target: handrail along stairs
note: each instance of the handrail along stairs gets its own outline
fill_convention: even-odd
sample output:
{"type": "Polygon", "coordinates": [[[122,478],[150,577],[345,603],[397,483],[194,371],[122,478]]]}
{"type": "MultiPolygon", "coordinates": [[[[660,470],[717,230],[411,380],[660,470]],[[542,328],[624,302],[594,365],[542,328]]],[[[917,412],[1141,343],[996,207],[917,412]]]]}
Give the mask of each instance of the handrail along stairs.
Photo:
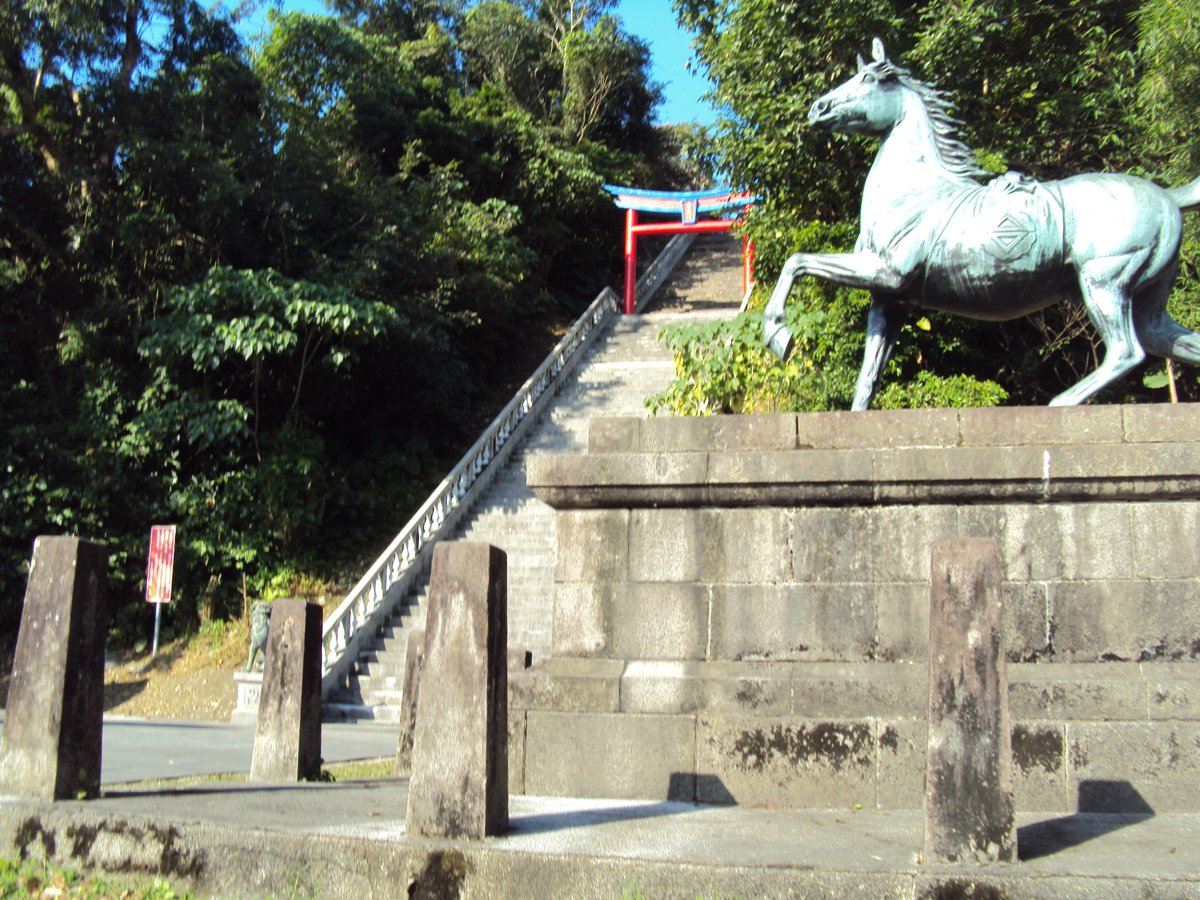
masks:
{"type": "MultiPolygon", "coordinates": [[[[324,624],[322,638],[322,700],[348,685],[352,666],[363,644],[383,625],[422,575],[435,543],[447,536],[495,477],[532,424],[572,372],[602,327],[620,311],[620,297],[606,286],[573,326],[367,571],[324,624]]],[[[677,234],[637,281],[637,312],[641,311],[693,242],[694,234],[677,234]]]]}

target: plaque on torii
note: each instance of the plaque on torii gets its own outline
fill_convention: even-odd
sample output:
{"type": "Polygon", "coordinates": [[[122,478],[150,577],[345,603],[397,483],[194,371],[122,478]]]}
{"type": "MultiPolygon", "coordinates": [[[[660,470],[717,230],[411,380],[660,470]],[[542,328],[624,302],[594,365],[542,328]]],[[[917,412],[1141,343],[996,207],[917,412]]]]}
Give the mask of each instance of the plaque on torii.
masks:
{"type": "MultiPolygon", "coordinates": [[[[605,184],[604,189],[614,196],[616,207],[626,210],[625,238],[624,242],[625,276],[623,306],[625,315],[635,313],[636,263],[638,236],[686,233],[707,233],[727,231],[739,223],[740,219],[724,217],[701,219],[702,215],[725,212],[733,209],[744,211],[753,205],[759,197],[749,192],[720,188],[698,191],[655,191],[605,184]],[[677,217],[679,221],[660,221],[643,224],[639,222],[639,213],[677,217]]],[[[743,237],[743,298],[753,286],[753,242],[743,237]]]]}

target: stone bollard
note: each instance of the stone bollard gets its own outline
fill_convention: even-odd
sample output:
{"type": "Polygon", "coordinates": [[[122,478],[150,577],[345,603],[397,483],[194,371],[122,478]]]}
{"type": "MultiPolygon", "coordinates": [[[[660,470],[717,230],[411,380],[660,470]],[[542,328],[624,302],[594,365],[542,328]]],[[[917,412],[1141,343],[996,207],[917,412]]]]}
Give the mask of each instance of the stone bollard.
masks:
{"type": "Polygon", "coordinates": [[[100,792],[107,579],[107,548],[71,537],[42,537],[35,541],[15,655],[0,753],[0,791],[47,801],[98,796],[100,792]]]}
{"type": "Polygon", "coordinates": [[[996,542],[988,539],[943,539],[933,544],[931,564],[928,747],[925,816],[925,860],[938,863],[1016,861],[1017,849],[1013,792],[1013,773],[1003,632],[1004,612],[1001,590],[1001,570],[996,542]]]}
{"type": "Polygon", "coordinates": [[[506,556],[500,549],[483,543],[443,542],[434,547],[423,663],[413,743],[407,819],[407,833],[431,837],[477,839],[506,832],[508,824],[506,556]]]}
{"type": "Polygon", "coordinates": [[[320,605],[295,599],[280,599],[272,607],[250,776],[252,782],[290,782],[316,779],[320,776],[321,753],[321,644],[322,614],[320,605]]]}

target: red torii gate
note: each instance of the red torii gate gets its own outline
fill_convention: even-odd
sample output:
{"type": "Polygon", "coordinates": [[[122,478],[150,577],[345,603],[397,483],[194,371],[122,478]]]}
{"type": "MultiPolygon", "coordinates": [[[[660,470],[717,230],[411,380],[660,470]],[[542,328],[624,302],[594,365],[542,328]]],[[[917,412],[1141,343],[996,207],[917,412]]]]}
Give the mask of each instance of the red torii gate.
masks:
{"type": "MultiPolygon", "coordinates": [[[[604,189],[614,196],[616,206],[626,210],[625,252],[624,314],[632,314],[635,310],[637,236],[685,233],[707,233],[728,231],[740,220],[731,218],[700,219],[700,214],[718,212],[735,207],[744,210],[752,206],[759,198],[750,192],[719,188],[702,191],[655,191],[604,184],[604,189]],[[639,224],[638,212],[679,216],[679,221],[639,224]]],[[[743,296],[749,292],[753,284],[754,243],[743,237],[743,296]]]]}

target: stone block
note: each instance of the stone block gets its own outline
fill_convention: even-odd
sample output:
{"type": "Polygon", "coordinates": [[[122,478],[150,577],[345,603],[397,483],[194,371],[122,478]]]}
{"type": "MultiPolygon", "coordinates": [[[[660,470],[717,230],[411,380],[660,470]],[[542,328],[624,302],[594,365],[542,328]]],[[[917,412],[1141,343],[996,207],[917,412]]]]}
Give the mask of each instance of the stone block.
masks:
{"type": "Polygon", "coordinates": [[[1060,580],[1109,580],[1130,578],[1134,570],[1132,527],[1128,504],[1092,503],[1054,505],[1056,547],[1043,558],[1050,564],[1039,571],[1039,577],[1060,580]]]}
{"type": "Polygon", "coordinates": [[[872,510],[860,508],[818,508],[796,509],[793,520],[793,579],[797,582],[828,583],[872,583],[875,579],[874,550],[878,539],[875,529],[877,521],[872,510]]]}
{"type": "Polygon", "coordinates": [[[399,732],[397,744],[396,771],[397,775],[408,775],[411,770],[413,741],[415,732],[421,674],[423,669],[425,633],[423,629],[414,629],[409,634],[406,646],[405,667],[399,721],[399,732]]]}
{"type": "Polygon", "coordinates": [[[627,580],[629,575],[629,514],[628,510],[588,509],[584,510],[559,510],[556,516],[557,549],[555,575],[556,582],[607,582],[627,580]]]}
{"type": "Polygon", "coordinates": [[[701,551],[700,528],[700,511],[693,509],[635,509],[630,511],[629,528],[629,572],[631,582],[693,582],[699,580],[701,551]]]}
{"type": "Polygon", "coordinates": [[[1114,581],[1063,582],[1050,586],[1054,613],[1054,649],[1057,660],[1086,662],[1100,660],[1185,660],[1195,651],[1196,635],[1200,633],[1200,605],[1195,603],[1196,581],[1114,581]]]}
{"type": "Polygon", "coordinates": [[[1147,404],[1125,405],[1119,408],[1123,417],[1125,440],[1150,443],[1186,441],[1200,441],[1200,411],[1188,404],[1147,404]]]}
{"type": "Polygon", "coordinates": [[[875,721],[878,766],[876,807],[880,809],[920,809],[925,792],[925,760],[928,743],[928,728],[924,718],[901,718],[891,715],[875,721]]]}
{"type": "Polygon", "coordinates": [[[801,452],[791,451],[715,452],[709,454],[706,483],[710,486],[725,485],[748,487],[747,503],[757,497],[760,503],[779,502],[783,505],[796,505],[809,500],[824,502],[870,502],[873,492],[874,455],[868,451],[809,450],[801,452]]]}
{"type": "Polygon", "coordinates": [[[870,585],[827,585],[800,584],[784,586],[719,585],[712,588],[712,622],[708,655],[714,660],[865,660],[873,653],[875,638],[874,591],[870,585]]]}
{"type": "Polygon", "coordinates": [[[876,624],[875,659],[884,662],[908,662],[928,660],[930,615],[929,591],[927,586],[916,584],[893,584],[877,587],[874,597],[876,624]]]}
{"type": "Polygon", "coordinates": [[[1051,496],[1072,495],[1087,492],[1099,498],[1114,499],[1126,498],[1148,490],[1154,492],[1153,484],[1140,487],[1139,483],[1149,479],[1169,482],[1196,475],[1199,456],[1197,442],[1174,442],[1167,444],[1142,443],[1077,445],[1048,449],[1051,496]],[[1085,482],[1078,486],[1071,482],[1085,482]]]}
{"type": "Polygon", "coordinates": [[[958,412],[952,409],[915,409],[911,410],[872,410],[865,413],[842,411],[800,415],[797,424],[797,442],[800,447],[843,450],[860,449],[931,447],[951,447],[960,444],[958,412]]]}
{"type": "Polygon", "coordinates": [[[810,719],[769,720],[760,717],[702,716],[698,724],[697,771],[703,776],[715,776],[736,803],[743,805],[763,805],[810,808],[851,808],[856,803],[872,809],[876,801],[876,735],[871,722],[810,719]]]}
{"type": "Polygon", "coordinates": [[[675,417],[641,419],[637,450],[650,453],[717,452],[767,450],[791,450],[796,448],[796,416],[792,414],[766,414],[749,416],[675,417]]]}
{"type": "Polygon", "coordinates": [[[430,586],[423,669],[414,742],[406,827],[409,834],[431,837],[477,839],[506,832],[508,825],[507,565],[504,551],[484,543],[442,542],[434,547],[430,586]]]}
{"type": "Polygon", "coordinates": [[[1144,719],[1146,710],[1145,685],[1138,665],[1131,663],[1041,663],[1009,666],[1010,708],[1014,717],[1025,721],[1066,721],[1120,719],[1144,719]]]}
{"type": "Polygon", "coordinates": [[[618,503],[639,506],[650,506],[673,502],[682,497],[691,497],[704,488],[709,455],[702,453],[598,453],[593,455],[572,455],[540,454],[529,457],[526,464],[526,481],[537,497],[557,509],[580,507],[611,506],[618,503]]]}
{"type": "Polygon", "coordinates": [[[930,573],[929,563],[931,543],[935,538],[959,533],[958,509],[950,505],[911,506],[905,505],[879,508],[871,511],[872,523],[863,538],[869,541],[869,551],[872,557],[873,580],[882,583],[917,583],[928,586],[930,573]]]}
{"type": "Polygon", "coordinates": [[[620,681],[620,711],[627,713],[662,714],[675,715],[695,712],[702,694],[698,663],[681,661],[631,661],[626,667],[620,681]]]}
{"type": "Polygon", "coordinates": [[[980,539],[947,539],[934,542],[931,562],[929,656],[929,746],[927,760],[925,820],[925,851],[928,859],[940,862],[1015,862],[1017,848],[1006,661],[1003,643],[1004,621],[997,542],[980,539]]]}
{"type": "Polygon", "coordinates": [[[41,536],[35,540],[16,645],[0,751],[0,788],[3,792],[46,801],[96,797],[100,793],[105,640],[107,616],[107,548],[72,537],[41,536]]]}
{"type": "Polygon", "coordinates": [[[957,490],[970,492],[973,497],[995,496],[995,500],[1004,500],[1012,491],[1015,484],[1023,494],[1027,483],[1041,481],[1043,476],[1043,454],[1039,448],[998,446],[994,447],[921,448],[879,451],[875,455],[875,476],[879,483],[880,494],[895,502],[902,502],[911,489],[914,500],[927,497],[934,484],[943,483],[957,486],[957,490]],[[906,484],[916,487],[902,489],[906,484]]]}
{"type": "Polygon", "coordinates": [[[519,673],[510,673],[510,705],[514,708],[528,710],[551,710],[596,713],[616,712],[620,705],[620,678],[625,664],[619,660],[565,658],[547,660],[542,664],[519,673]]]}
{"type": "Polygon", "coordinates": [[[538,796],[599,797],[619,799],[690,800],[694,797],[695,749],[695,723],[693,717],[622,714],[573,715],[550,712],[529,711],[526,739],[526,792],[538,796]]]}
{"type": "Polygon", "coordinates": [[[1029,581],[1032,577],[1032,556],[1039,548],[1038,521],[1048,517],[1046,508],[1013,503],[997,504],[977,504],[958,508],[957,536],[989,538],[998,541],[1003,580],[1007,583],[1029,581]]]}
{"type": "Polygon", "coordinates": [[[581,656],[605,656],[609,653],[613,597],[619,588],[612,583],[598,582],[588,583],[573,582],[556,584],[552,618],[552,655],[572,657],[581,656]]]}
{"type": "Polygon", "coordinates": [[[319,604],[293,599],[280,599],[272,604],[250,777],[254,782],[291,782],[316,779],[320,776],[321,754],[321,657],[322,611],[319,604]]]}
{"type": "Polygon", "coordinates": [[[1014,792],[1016,808],[1026,811],[1066,812],[1070,808],[1067,795],[1066,727],[1060,723],[1019,721],[1013,724],[1011,741],[1013,760],[1014,792]]]}
{"type": "Polygon", "coordinates": [[[1031,661],[1049,656],[1052,652],[1050,631],[1053,619],[1046,585],[1039,583],[1007,583],[1002,585],[1005,618],[1004,627],[1004,642],[1008,660],[1012,662],[1031,661]]]}
{"type": "Polygon", "coordinates": [[[799,718],[855,719],[864,718],[922,718],[926,711],[928,695],[928,672],[926,666],[907,663],[886,664],[874,662],[853,663],[808,663],[795,666],[792,684],[792,714],[799,718]]]}
{"type": "Polygon", "coordinates": [[[1132,503],[1128,509],[1131,523],[1134,564],[1131,575],[1150,580],[1195,578],[1200,569],[1200,501],[1182,501],[1171,503],[1132,503]]]}
{"type": "Polygon", "coordinates": [[[698,707],[711,715],[735,715],[777,717],[788,717],[792,708],[792,667],[769,663],[738,662],[734,663],[710,662],[705,665],[700,686],[701,693],[698,707]]]}
{"type": "Polygon", "coordinates": [[[1123,438],[1121,406],[1092,406],[1068,408],[1039,407],[1007,407],[960,410],[960,422],[963,444],[967,446],[989,446],[1020,445],[1038,447],[1078,443],[1087,444],[1120,442],[1123,438]]]}
{"type": "Polygon", "coordinates": [[[709,602],[707,589],[695,584],[660,583],[656,584],[631,584],[620,587],[613,593],[611,653],[615,658],[630,660],[703,660],[707,654],[709,602]]]}
{"type": "Polygon", "coordinates": [[[1145,675],[1148,698],[1148,717],[1153,720],[1178,720],[1200,721],[1200,664],[1189,662],[1180,664],[1166,663],[1147,664],[1141,667],[1145,675]]]}
{"type": "Polygon", "coordinates": [[[727,508],[717,510],[705,509],[699,510],[700,520],[700,581],[711,584],[748,584],[769,585],[790,581],[792,569],[791,536],[791,517],[786,510],[770,508],[727,508]]]}
{"type": "Polygon", "coordinates": [[[1061,539],[1058,516],[1052,504],[1003,504],[1003,534],[999,539],[1005,581],[1045,581],[1058,578],[1062,563],[1060,551],[1061,539]]]}
{"type": "Polygon", "coordinates": [[[1200,781],[1200,725],[1194,722],[1098,722],[1069,724],[1068,728],[1069,796],[1074,802],[1072,811],[1124,813],[1166,813],[1195,811],[1195,788],[1200,781]]]}
{"type": "Polygon", "coordinates": [[[588,454],[639,451],[640,436],[639,432],[641,419],[634,417],[607,417],[591,419],[588,426],[588,454]]]}

